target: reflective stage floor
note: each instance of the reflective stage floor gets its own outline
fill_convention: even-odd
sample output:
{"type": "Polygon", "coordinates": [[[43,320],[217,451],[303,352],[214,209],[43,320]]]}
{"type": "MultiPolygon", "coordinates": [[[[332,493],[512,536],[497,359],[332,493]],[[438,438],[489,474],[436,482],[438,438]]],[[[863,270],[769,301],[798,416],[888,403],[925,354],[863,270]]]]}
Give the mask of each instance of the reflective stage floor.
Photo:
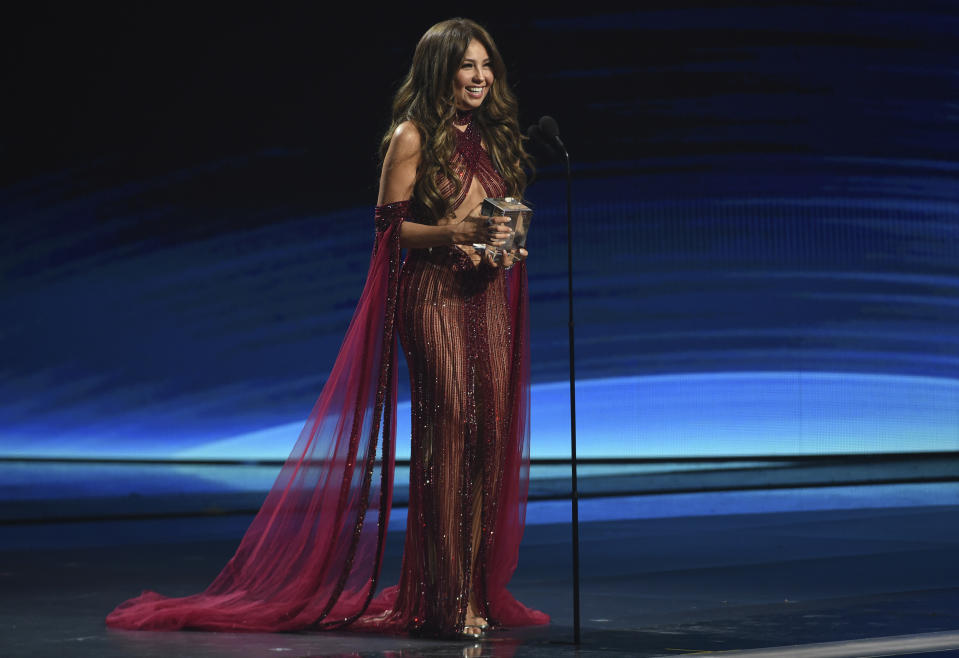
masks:
{"type": "MultiPolygon", "coordinates": [[[[899,486],[828,489],[652,495],[583,501],[586,521],[581,525],[583,644],[572,646],[572,624],[570,527],[557,500],[532,503],[520,564],[510,588],[524,603],[547,611],[554,619],[549,627],[495,631],[478,644],[341,633],[262,634],[121,632],[104,628],[103,618],[114,605],[146,588],[177,596],[202,590],[228,559],[251,516],[243,514],[68,521],[4,520],[0,532],[0,655],[11,658],[25,656],[196,656],[201,658],[271,656],[669,656],[718,652],[725,657],[765,647],[768,651],[742,655],[864,656],[895,655],[959,655],[959,500],[955,483],[899,486]],[[833,643],[788,650],[783,646],[833,643]],[[838,504],[821,504],[833,494],[838,504]]],[[[382,583],[396,582],[403,532],[391,532],[382,583]]]]}

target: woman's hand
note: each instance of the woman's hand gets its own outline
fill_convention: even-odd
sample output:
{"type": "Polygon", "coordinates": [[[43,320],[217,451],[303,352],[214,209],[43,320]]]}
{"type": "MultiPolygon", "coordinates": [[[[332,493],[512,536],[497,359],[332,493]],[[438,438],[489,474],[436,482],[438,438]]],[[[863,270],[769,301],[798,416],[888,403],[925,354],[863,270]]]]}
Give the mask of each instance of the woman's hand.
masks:
{"type": "Polygon", "coordinates": [[[490,217],[469,215],[458,223],[453,225],[453,244],[485,244],[491,247],[498,247],[504,245],[513,231],[504,225],[510,220],[504,216],[494,216],[490,217]]]}
{"type": "Polygon", "coordinates": [[[528,252],[524,247],[503,252],[501,264],[504,268],[508,268],[518,262],[524,261],[528,256],[528,252]]]}

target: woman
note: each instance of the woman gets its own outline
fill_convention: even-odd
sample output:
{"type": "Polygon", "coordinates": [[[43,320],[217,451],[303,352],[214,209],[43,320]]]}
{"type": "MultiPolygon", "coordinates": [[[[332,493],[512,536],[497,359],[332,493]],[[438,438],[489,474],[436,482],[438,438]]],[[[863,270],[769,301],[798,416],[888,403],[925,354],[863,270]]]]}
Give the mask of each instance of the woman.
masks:
{"type": "MultiPolygon", "coordinates": [[[[526,250],[504,254],[501,264],[473,250],[471,242],[500,246],[509,235],[501,216],[488,223],[477,212],[485,196],[522,195],[526,180],[522,165],[529,161],[522,149],[515,100],[506,84],[503,62],[488,32],[471,21],[456,19],[433,26],[418,43],[410,72],[394,100],[393,125],[384,138],[378,215],[399,223],[400,245],[410,250],[399,279],[399,334],[410,367],[413,416],[411,490],[403,573],[398,593],[398,610],[415,612],[425,630],[442,633],[463,627],[467,634],[480,634],[496,611],[490,609],[490,562],[496,514],[513,515],[518,510],[497,510],[498,504],[516,506],[518,502],[501,497],[503,466],[511,450],[525,451],[525,389],[528,345],[522,328],[513,324],[525,322],[525,272],[511,272],[514,307],[511,313],[504,270],[526,256],[526,250]],[[513,403],[522,404],[523,428],[509,427],[513,403]]],[[[544,619],[531,614],[529,621],[544,619]]]]}
{"type": "Polygon", "coordinates": [[[479,637],[489,625],[547,624],[548,617],[517,602],[505,588],[515,568],[524,523],[528,465],[528,341],[525,249],[495,259],[468,246],[477,242],[501,246],[509,234],[502,218],[478,217],[478,207],[485,196],[521,195],[526,182],[515,100],[507,86],[502,60],[489,34],[473,21],[455,19],[434,25],[419,41],[408,76],[394,99],[393,124],[383,141],[383,162],[376,218],[377,236],[366,285],[330,376],[291,454],[233,558],[204,593],[173,599],[148,591],[118,606],[107,618],[107,625],[123,628],[273,631],[351,627],[366,630],[411,632],[439,636],[479,637]],[[411,372],[413,418],[409,511],[401,580],[374,599],[390,509],[395,435],[395,336],[397,329],[411,372]],[[401,268],[400,247],[410,250],[401,268]]]}

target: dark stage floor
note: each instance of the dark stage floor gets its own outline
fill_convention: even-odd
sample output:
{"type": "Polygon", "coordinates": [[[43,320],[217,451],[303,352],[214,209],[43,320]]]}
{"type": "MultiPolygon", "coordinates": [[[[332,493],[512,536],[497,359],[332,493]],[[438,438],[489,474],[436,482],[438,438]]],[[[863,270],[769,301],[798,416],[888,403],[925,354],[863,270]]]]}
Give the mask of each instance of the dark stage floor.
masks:
{"type": "MultiPolygon", "coordinates": [[[[158,656],[237,657],[268,656],[667,656],[706,652],[736,655],[742,650],[822,643],[814,647],[743,655],[863,656],[898,655],[959,655],[959,505],[943,505],[941,499],[930,505],[593,521],[582,524],[584,642],[578,650],[572,647],[569,524],[545,523],[528,525],[520,566],[511,588],[520,599],[553,615],[550,627],[494,632],[479,645],[350,634],[263,634],[122,632],[105,629],[102,618],[115,604],[147,587],[168,594],[188,594],[202,589],[230,556],[250,516],[183,518],[0,526],[4,547],[29,545],[28,536],[60,537],[60,548],[0,551],[0,656],[158,656]],[[854,640],[901,637],[857,645],[854,640]]],[[[383,582],[394,582],[398,570],[402,533],[392,532],[383,582]]],[[[631,502],[624,498],[605,501],[612,506],[631,502]]]]}

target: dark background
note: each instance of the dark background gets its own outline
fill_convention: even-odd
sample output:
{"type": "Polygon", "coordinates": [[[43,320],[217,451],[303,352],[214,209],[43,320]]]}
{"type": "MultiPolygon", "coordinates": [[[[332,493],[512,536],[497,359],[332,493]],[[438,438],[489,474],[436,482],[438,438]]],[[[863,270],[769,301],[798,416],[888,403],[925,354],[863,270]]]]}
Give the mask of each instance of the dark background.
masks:
{"type": "MultiPolygon", "coordinates": [[[[521,125],[553,114],[574,157],[579,358],[584,450],[602,455],[955,450],[959,445],[959,344],[957,93],[959,9],[949,2],[824,2],[784,3],[642,2],[625,11],[512,8],[475,16],[496,38],[521,105],[521,125]]],[[[450,15],[447,7],[355,8],[332,17],[317,4],[195,5],[136,3],[89,6],[47,2],[9,12],[3,22],[3,127],[0,143],[2,378],[0,382],[0,453],[24,455],[166,455],[302,419],[320,390],[361,287],[371,240],[379,141],[389,122],[389,102],[423,30],[450,15]]],[[[538,208],[531,243],[534,384],[542,386],[532,451],[562,455],[566,250],[563,190],[557,165],[543,161],[528,195],[538,208]]],[[[268,449],[281,457],[292,443],[295,430],[268,449]]]]}

